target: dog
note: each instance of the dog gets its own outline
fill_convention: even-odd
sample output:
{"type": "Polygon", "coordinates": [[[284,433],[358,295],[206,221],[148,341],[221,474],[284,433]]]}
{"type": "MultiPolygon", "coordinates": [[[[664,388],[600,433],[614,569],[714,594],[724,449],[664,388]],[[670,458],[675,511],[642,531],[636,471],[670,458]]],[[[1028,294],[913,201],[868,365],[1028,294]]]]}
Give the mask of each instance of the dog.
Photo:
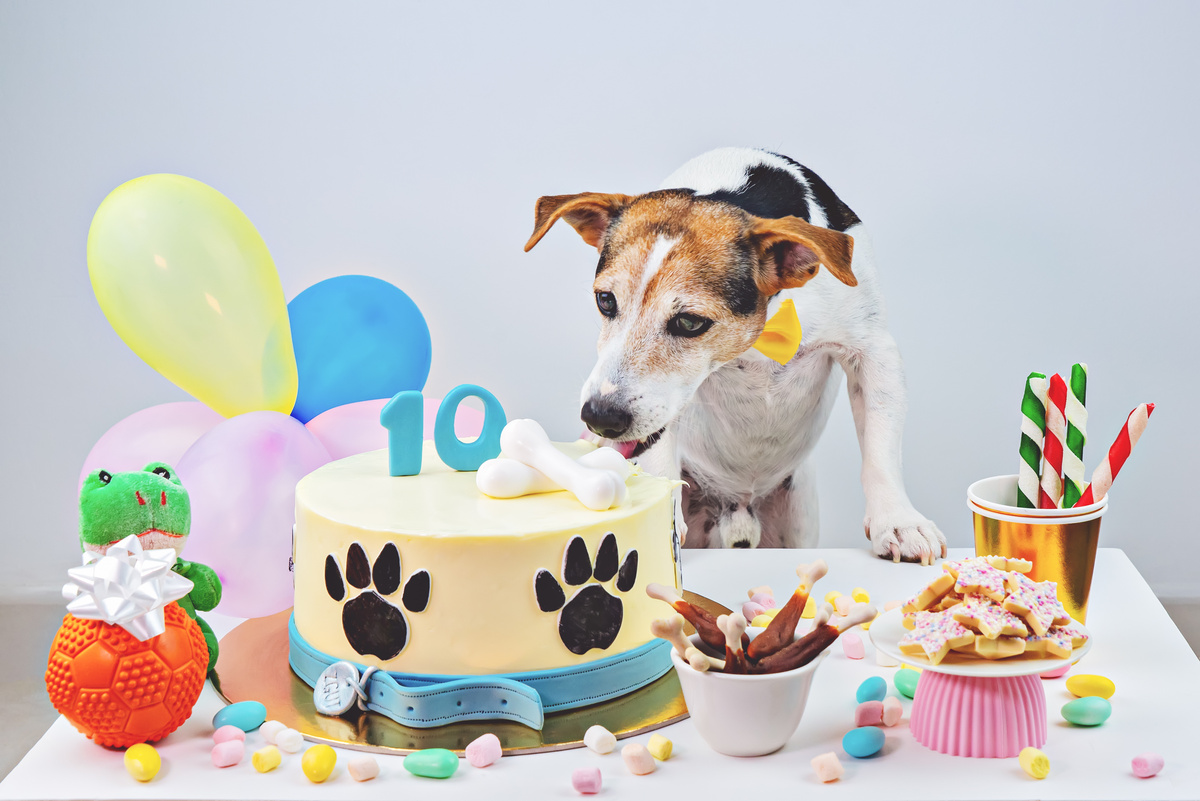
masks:
{"type": "Polygon", "coordinates": [[[876,556],[926,564],[945,554],[945,538],[935,524],[915,510],[905,490],[901,468],[901,445],[906,399],[901,357],[889,332],[871,249],[861,220],[816,173],[787,157],[758,149],[722,148],[694,158],[668,177],[658,190],[635,196],[591,192],[538,198],[528,252],[562,218],[600,253],[593,288],[602,323],[597,362],[581,392],[581,418],[590,431],[650,472],[687,482],[675,508],[677,525],[687,547],[814,547],[819,536],[816,473],[809,457],[825,426],[844,373],[862,455],[861,479],[866,501],[864,530],[876,556]],[[776,361],[752,347],[787,299],[792,301],[804,333],[794,356],[776,361]]]}

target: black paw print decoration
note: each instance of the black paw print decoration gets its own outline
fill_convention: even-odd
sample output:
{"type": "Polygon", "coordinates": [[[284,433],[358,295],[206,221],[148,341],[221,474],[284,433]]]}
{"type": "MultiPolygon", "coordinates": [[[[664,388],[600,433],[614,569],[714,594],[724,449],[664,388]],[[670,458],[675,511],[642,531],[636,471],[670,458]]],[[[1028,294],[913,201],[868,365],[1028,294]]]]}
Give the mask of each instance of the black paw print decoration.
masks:
{"type": "Polygon", "coordinates": [[[597,551],[594,566],[583,539],[577,536],[570,539],[564,554],[561,576],[566,585],[574,587],[582,585],[568,601],[558,579],[549,570],[539,570],[534,577],[534,591],[539,608],[544,612],[560,611],[558,630],[563,644],[573,653],[581,655],[594,648],[603,650],[610,647],[619,633],[623,618],[623,601],[601,586],[614,578],[616,591],[623,594],[633,588],[637,576],[638,555],[636,550],[631,550],[620,560],[616,537],[610,532],[603,537],[597,551]]]}
{"type": "MultiPolygon", "coordinates": [[[[399,551],[393,543],[386,543],[372,566],[363,547],[355,541],[347,549],[344,579],[342,570],[333,554],[327,556],[325,564],[325,581],[328,594],[335,601],[341,602],[347,595],[346,582],[361,591],[342,606],[342,624],[347,641],[359,654],[376,656],[384,660],[392,659],[404,650],[409,640],[409,625],[402,609],[387,598],[399,590],[401,583],[401,563],[399,551]]],[[[427,571],[420,570],[409,576],[399,600],[408,612],[419,613],[425,610],[430,599],[431,581],[427,571]]]]}

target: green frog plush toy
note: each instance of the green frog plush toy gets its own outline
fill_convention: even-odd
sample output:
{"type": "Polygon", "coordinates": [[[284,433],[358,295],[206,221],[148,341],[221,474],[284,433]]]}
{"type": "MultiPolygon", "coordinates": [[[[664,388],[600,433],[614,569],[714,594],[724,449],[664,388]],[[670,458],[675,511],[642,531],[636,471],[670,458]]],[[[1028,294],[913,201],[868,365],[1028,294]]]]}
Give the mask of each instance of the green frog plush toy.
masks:
{"type": "Polygon", "coordinates": [[[197,616],[196,612],[213,610],[221,599],[221,584],[214,570],[205,565],[180,559],[190,531],[191,512],[189,495],[169,465],[155,461],[140,471],[113,473],[103,470],[95,470],[86,477],[80,492],[80,542],[84,550],[104,554],[110,546],[135,533],[144,550],[171,548],[177,553],[174,571],[193,582],[194,586],[190,593],[176,602],[199,624],[208,646],[210,672],[215,665],[218,653],[217,639],[208,624],[197,616]]]}

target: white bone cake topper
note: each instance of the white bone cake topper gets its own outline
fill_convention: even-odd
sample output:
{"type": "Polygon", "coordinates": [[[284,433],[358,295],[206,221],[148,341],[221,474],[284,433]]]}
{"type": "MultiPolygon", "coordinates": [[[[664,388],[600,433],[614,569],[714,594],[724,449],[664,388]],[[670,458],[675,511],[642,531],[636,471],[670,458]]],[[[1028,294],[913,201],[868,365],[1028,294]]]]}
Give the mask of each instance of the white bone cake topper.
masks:
{"type": "Polygon", "coordinates": [[[490,497],[511,498],[535,493],[566,490],[572,493],[589,509],[602,511],[622,504],[627,496],[625,481],[633,469],[617,452],[607,448],[600,448],[575,461],[555,448],[540,425],[532,420],[520,419],[508,422],[501,434],[501,448],[506,457],[487,461],[477,471],[476,483],[479,490],[490,497]]]}

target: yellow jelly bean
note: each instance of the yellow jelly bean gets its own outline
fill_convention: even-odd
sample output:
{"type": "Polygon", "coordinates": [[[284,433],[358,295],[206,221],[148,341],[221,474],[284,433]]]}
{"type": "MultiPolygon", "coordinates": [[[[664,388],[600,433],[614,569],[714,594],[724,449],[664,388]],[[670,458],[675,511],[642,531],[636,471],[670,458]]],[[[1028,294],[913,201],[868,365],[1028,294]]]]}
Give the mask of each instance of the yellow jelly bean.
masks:
{"type": "Polygon", "coordinates": [[[750,622],[749,626],[760,628],[764,628],[768,626],[772,619],[771,617],[765,614],[761,614],[754,617],[750,622]]]}
{"type": "Polygon", "coordinates": [[[1043,779],[1048,775],[1050,768],[1048,757],[1041,751],[1032,747],[1025,747],[1018,756],[1020,767],[1030,776],[1035,779],[1043,779]]]}
{"type": "Polygon", "coordinates": [[[252,756],[252,764],[256,771],[261,773],[265,773],[275,769],[281,764],[281,754],[277,747],[271,745],[258,750],[252,756]]]}
{"type": "Polygon", "coordinates": [[[1079,674],[1066,679],[1066,689],[1078,698],[1094,696],[1106,699],[1111,698],[1115,692],[1115,684],[1109,679],[1100,675],[1088,674],[1079,674]]]}
{"type": "Polygon", "coordinates": [[[810,596],[807,601],[801,615],[802,619],[813,619],[815,616],[816,606],[816,602],[814,598],[810,596]]]}
{"type": "Polygon", "coordinates": [[[855,602],[860,603],[868,603],[870,600],[870,595],[863,587],[855,587],[852,592],[852,597],[855,602]]]}
{"type": "Polygon", "coordinates": [[[134,779],[140,782],[150,782],[160,770],[161,764],[161,758],[153,746],[144,743],[131,746],[126,750],[124,757],[124,764],[127,771],[134,779]]]}
{"type": "Polygon", "coordinates": [[[657,761],[665,761],[671,757],[673,750],[673,744],[671,740],[659,734],[653,734],[649,740],[646,748],[657,761]]]}
{"type": "Polygon", "coordinates": [[[314,783],[321,783],[330,777],[336,764],[336,753],[329,745],[317,745],[309,748],[302,757],[302,769],[306,777],[314,783]]]}
{"type": "Polygon", "coordinates": [[[836,599],[843,594],[835,590],[832,590],[826,594],[824,598],[825,603],[833,604],[836,599]]]}

